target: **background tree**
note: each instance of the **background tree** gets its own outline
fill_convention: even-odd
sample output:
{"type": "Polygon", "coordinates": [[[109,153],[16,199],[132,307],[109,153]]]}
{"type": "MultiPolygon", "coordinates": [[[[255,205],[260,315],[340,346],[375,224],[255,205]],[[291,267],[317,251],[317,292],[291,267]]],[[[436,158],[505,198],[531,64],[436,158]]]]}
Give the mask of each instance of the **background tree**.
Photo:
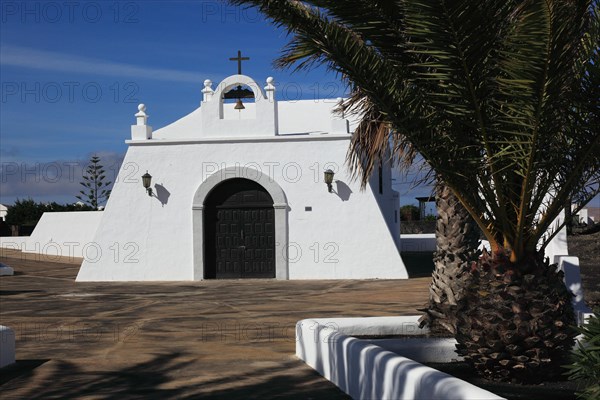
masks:
{"type": "Polygon", "coordinates": [[[97,209],[100,204],[108,200],[111,192],[107,187],[113,182],[106,182],[105,179],[106,179],[104,167],[100,163],[100,158],[96,156],[92,156],[92,157],[81,182],[80,183],[85,189],[80,190],[80,194],[75,197],[93,208],[97,209]]]}
{"type": "Polygon", "coordinates": [[[36,203],[33,199],[29,198],[23,200],[17,199],[14,204],[7,209],[6,222],[8,225],[19,226],[29,226],[36,225],[43,213],[47,211],[47,205],[40,203],[36,203]]]}
{"type": "Polygon", "coordinates": [[[415,221],[419,220],[420,214],[419,208],[417,206],[411,205],[407,205],[400,207],[400,217],[401,221],[415,221]]]}
{"type": "Polygon", "coordinates": [[[46,212],[61,212],[84,211],[96,211],[97,209],[85,204],[78,203],[66,204],[61,204],[53,202],[46,205],[46,212]]]}
{"type": "Polygon", "coordinates": [[[45,212],[56,212],[79,211],[93,211],[97,209],[90,207],[92,206],[77,204],[68,204],[62,205],[55,202],[47,203],[37,202],[30,198],[22,200],[17,199],[14,204],[8,208],[6,219],[6,224],[13,226],[27,226],[32,227],[36,225],[45,212]]]}
{"type": "Polygon", "coordinates": [[[348,81],[352,92],[344,107],[359,111],[365,124],[392,127],[387,129],[360,129],[354,134],[351,163],[365,183],[392,143],[392,154],[398,154],[399,137],[413,145],[470,214],[491,245],[491,253],[485,252],[472,272],[473,283],[465,289],[457,335],[458,351],[485,377],[502,380],[533,381],[549,379],[561,373],[560,367],[573,343],[571,294],[565,288],[561,275],[543,259],[545,247],[562,225],[554,223],[570,195],[582,206],[600,192],[600,73],[598,4],[590,0],[527,0],[435,1],[402,0],[391,2],[349,1],[234,0],[235,4],[252,4],[294,35],[278,65],[303,68],[324,63],[348,81]]]}

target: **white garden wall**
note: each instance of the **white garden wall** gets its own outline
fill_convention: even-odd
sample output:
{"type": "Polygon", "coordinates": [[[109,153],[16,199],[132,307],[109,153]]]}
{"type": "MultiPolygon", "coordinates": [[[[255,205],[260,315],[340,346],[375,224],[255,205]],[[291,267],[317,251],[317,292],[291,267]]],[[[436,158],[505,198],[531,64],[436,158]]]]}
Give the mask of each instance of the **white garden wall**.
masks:
{"type": "Polygon", "coordinates": [[[103,212],[99,211],[79,212],[45,212],[30,237],[5,237],[1,239],[2,248],[20,250],[26,253],[33,253],[59,257],[81,258],[94,255],[98,248],[93,241],[94,236],[100,222],[103,212]]]}
{"type": "Polygon", "coordinates": [[[0,248],[7,249],[20,250],[24,245],[26,248],[26,244],[30,237],[28,236],[9,236],[5,237],[0,237],[0,248]]]}
{"type": "Polygon", "coordinates": [[[436,238],[434,232],[429,234],[403,234],[400,236],[401,252],[432,252],[436,250],[436,238]]]}
{"type": "Polygon", "coordinates": [[[404,317],[351,318],[311,319],[299,321],[296,326],[296,355],[354,399],[393,399],[397,400],[422,399],[450,399],[457,400],[478,399],[503,399],[493,393],[419,363],[434,360],[440,362],[449,361],[453,358],[451,353],[455,343],[440,342],[437,346],[427,346],[427,338],[417,349],[397,343],[393,352],[368,340],[360,340],[353,336],[369,334],[374,335],[406,334],[415,335],[427,333],[417,327],[418,316],[404,317]],[[418,361],[408,358],[403,352],[418,357],[418,361]]]}
{"type": "Polygon", "coordinates": [[[0,325],[0,368],[11,365],[15,363],[15,355],[16,351],[15,344],[15,335],[14,330],[8,327],[0,325]]]}

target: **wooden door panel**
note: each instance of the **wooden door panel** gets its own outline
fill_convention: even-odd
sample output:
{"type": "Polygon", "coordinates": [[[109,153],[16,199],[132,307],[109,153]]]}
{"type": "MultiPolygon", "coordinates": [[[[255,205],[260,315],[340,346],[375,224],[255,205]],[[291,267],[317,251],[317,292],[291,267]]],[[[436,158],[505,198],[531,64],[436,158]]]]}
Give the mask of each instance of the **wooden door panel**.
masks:
{"type": "Polygon", "coordinates": [[[275,278],[275,235],[273,202],[267,191],[255,182],[242,179],[233,179],[225,183],[209,197],[205,203],[205,244],[206,248],[205,277],[210,278],[275,278]]]}
{"type": "Polygon", "coordinates": [[[244,211],[244,230],[246,251],[244,255],[244,260],[243,277],[254,277],[258,278],[271,277],[275,277],[275,273],[274,252],[270,245],[274,245],[274,227],[272,222],[274,218],[274,209],[253,209],[244,211]]]}

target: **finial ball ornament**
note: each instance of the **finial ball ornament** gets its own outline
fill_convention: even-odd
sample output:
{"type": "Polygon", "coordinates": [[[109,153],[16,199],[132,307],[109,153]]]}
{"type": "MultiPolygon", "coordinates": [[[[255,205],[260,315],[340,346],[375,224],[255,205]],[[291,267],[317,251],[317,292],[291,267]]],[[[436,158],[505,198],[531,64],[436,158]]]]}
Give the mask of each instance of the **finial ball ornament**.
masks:
{"type": "Polygon", "coordinates": [[[272,77],[268,77],[266,80],[267,84],[272,84],[274,82],[274,78],[272,77]]]}
{"type": "Polygon", "coordinates": [[[143,104],[139,104],[138,107],[138,111],[143,112],[147,109],[146,108],[145,104],[141,103],[143,104]]]}
{"type": "Polygon", "coordinates": [[[204,82],[204,86],[206,87],[210,87],[212,85],[212,81],[210,79],[206,79],[204,82]]]}

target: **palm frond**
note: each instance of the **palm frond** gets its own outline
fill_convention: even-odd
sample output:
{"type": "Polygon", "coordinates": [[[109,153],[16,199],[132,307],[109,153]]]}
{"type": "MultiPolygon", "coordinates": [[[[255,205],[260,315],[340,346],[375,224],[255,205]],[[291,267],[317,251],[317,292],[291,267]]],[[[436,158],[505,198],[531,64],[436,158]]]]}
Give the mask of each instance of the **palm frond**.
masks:
{"type": "Polygon", "coordinates": [[[366,183],[375,166],[391,158],[394,162],[417,151],[452,190],[474,219],[495,249],[504,247],[512,251],[511,260],[516,261],[535,251],[540,240],[556,218],[569,197],[573,197],[582,204],[598,193],[600,161],[600,62],[598,46],[600,39],[598,2],[590,0],[480,0],[433,1],[401,0],[392,2],[357,0],[340,1],[328,0],[298,1],[286,0],[233,0],[234,4],[255,5],[277,24],[291,32],[291,41],[277,62],[277,66],[303,69],[322,64],[338,73],[350,86],[352,94],[346,105],[362,116],[347,157],[353,173],[366,183]]]}

